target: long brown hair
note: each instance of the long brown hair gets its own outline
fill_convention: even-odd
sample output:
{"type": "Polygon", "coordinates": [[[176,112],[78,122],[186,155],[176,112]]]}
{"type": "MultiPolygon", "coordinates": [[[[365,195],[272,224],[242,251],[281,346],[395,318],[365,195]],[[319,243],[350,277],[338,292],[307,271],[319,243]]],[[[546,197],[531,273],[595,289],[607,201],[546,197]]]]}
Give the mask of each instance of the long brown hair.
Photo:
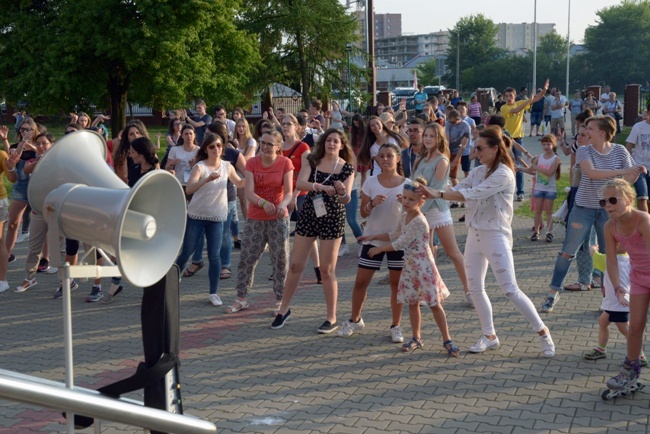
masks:
{"type": "Polygon", "coordinates": [[[347,136],[343,131],[335,128],[328,128],[319,138],[312,152],[309,154],[308,159],[312,167],[316,167],[325,155],[325,144],[328,137],[332,134],[337,134],[341,142],[341,148],[339,152],[339,157],[343,159],[349,164],[353,164],[355,157],[351,147],[350,147],[347,136]]]}
{"type": "MultiPolygon", "coordinates": [[[[429,123],[424,129],[423,134],[428,129],[433,129],[436,137],[437,150],[449,159],[450,155],[448,141],[444,129],[440,124],[436,123],[429,123]]],[[[426,160],[429,156],[430,150],[422,143],[422,149],[420,153],[416,159],[413,169],[414,174],[416,170],[422,160],[426,160]]]]}
{"type": "Polygon", "coordinates": [[[507,150],[512,146],[512,140],[508,137],[503,135],[502,129],[497,126],[488,126],[479,133],[479,137],[484,139],[490,147],[498,147],[495,159],[492,165],[487,171],[486,178],[492,174],[497,168],[500,163],[504,164],[514,172],[514,164],[507,150]]]}
{"type": "Polygon", "coordinates": [[[397,162],[396,171],[400,176],[404,176],[404,172],[401,159],[401,150],[398,145],[391,143],[386,143],[382,145],[381,144],[379,152],[381,152],[382,147],[383,148],[387,148],[392,149],[395,153],[397,157],[398,161],[397,162]]]}
{"type": "Polygon", "coordinates": [[[358,162],[362,165],[370,165],[371,162],[370,149],[376,141],[376,137],[370,125],[373,120],[376,120],[382,124],[382,131],[386,132],[388,136],[393,138],[397,143],[401,143],[401,137],[396,133],[389,129],[379,117],[375,116],[371,116],[368,120],[366,124],[364,139],[358,156],[358,162]]]}

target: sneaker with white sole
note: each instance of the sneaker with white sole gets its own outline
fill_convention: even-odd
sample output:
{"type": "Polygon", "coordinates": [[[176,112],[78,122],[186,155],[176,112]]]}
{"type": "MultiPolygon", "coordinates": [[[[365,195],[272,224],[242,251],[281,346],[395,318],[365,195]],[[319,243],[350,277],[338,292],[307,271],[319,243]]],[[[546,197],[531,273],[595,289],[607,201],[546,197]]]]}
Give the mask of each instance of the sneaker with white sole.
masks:
{"type": "Polygon", "coordinates": [[[210,294],[209,296],[211,304],[216,307],[224,305],[223,304],[223,303],[219,296],[216,294],[210,294]]]}
{"type": "Polygon", "coordinates": [[[23,232],[17,236],[16,243],[22,243],[28,241],[30,236],[29,232],[23,232]]]}
{"type": "Polygon", "coordinates": [[[100,301],[103,298],[104,294],[101,287],[102,286],[94,285],[93,286],[90,293],[89,294],[85,299],[85,301],[89,303],[96,302],[100,301]]]}
{"type": "Polygon", "coordinates": [[[359,332],[365,327],[365,323],[361,317],[360,320],[356,323],[349,320],[346,321],[341,329],[336,334],[340,337],[348,337],[352,336],[355,332],[359,332]]]}
{"type": "Polygon", "coordinates": [[[555,354],[555,346],[549,331],[544,335],[540,337],[542,351],[545,357],[553,357],[555,354]]]}
{"type": "Polygon", "coordinates": [[[500,346],[500,342],[497,336],[494,340],[488,339],[485,335],[481,335],[477,343],[469,348],[469,352],[476,353],[482,353],[488,350],[497,350],[500,346]]]}
{"type": "Polygon", "coordinates": [[[341,257],[349,254],[350,252],[349,248],[347,244],[341,244],[339,248],[338,257],[341,257]]]}
{"type": "Polygon", "coordinates": [[[391,336],[392,342],[397,343],[402,343],[404,342],[403,331],[401,327],[399,326],[395,326],[391,327],[391,336]]]}
{"type": "Polygon", "coordinates": [[[278,313],[275,318],[271,326],[271,329],[275,329],[274,330],[282,328],[290,317],[291,315],[291,310],[289,309],[285,315],[278,313]]]}
{"type": "MultiPolygon", "coordinates": [[[[60,287],[55,291],[53,299],[57,299],[62,298],[62,286],[58,286],[60,287]]],[[[77,282],[73,279],[71,279],[70,283],[70,287],[71,291],[77,290],[79,286],[77,282]]]]}
{"type": "Polygon", "coordinates": [[[5,280],[1,281],[0,282],[0,293],[2,293],[9,289],[9,285],[7,281],[5,280]]]}
{"type": "Polygon", "coordinates": [[[549,296],[548,295],[540,309],[540,312],[545,313],[549,313],[553,311],[554,307],[554,306],[559,298],[559,294],[556,294],[555,297],[549,296]]]}

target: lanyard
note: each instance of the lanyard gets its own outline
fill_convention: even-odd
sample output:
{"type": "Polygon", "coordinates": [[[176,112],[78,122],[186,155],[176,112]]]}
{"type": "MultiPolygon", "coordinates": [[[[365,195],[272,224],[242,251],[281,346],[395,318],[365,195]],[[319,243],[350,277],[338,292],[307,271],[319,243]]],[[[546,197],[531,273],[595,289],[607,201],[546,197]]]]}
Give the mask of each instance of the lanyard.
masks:
{"type": "MultiPolygon", "coordinates": [[[[334,167],[333,172],[328,175],[325,180],[320,183],[323,184],[329,180],[336,170],[338,166],[339,162],[338,158],[337,160],[334,167]]],[[[318,170],[319,169],[315,168],[314,181],[317,182],[317,178],[318,170]]]]}

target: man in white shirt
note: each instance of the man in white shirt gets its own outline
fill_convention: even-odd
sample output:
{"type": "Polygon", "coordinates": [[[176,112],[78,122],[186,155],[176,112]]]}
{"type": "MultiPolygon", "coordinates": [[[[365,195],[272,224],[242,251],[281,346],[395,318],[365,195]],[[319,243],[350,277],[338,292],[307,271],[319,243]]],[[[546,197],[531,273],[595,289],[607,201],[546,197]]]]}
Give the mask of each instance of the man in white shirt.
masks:
{"type": "MultiPolygon", "coordinates": [[[[626,147],[631,154],[636,163],[644,166],[650,170],[650,103],[649,103],[643,116],[644,120],[635,124],[626,140],[626,147]]],[[[637,208],[641,211],[648,212],[648,204],[650,177],[647,173],[642,173],[637,180],[634,185],[637,195],[637,208]]]]}
{"type": "Polygon", "coordinates": [[[551,105],[551,130],[554,132],[556,128],[560,128],[563,132],[565,129],[564,110],[567,105],[567,99],[561,92],[558,88],[555,93],[555,98],[551,105]]]}
{"type": "Polygon", "coordinates": [[[609,85],[605,85],[603,88],[603,92],[601,95],[600,100],[601,106],[605,104],[610,99],[610,95],[611,89],[609,85]]]}
{"type": "Polygon", "coordinates": [[[213,120],[218,120],[224,123],[226,126],[228,133],[231,139],[234,135],[235,126],[236,122],[230,119],[227,119],[226,111],[224,107],[220,105],[215,107],[215,119],[213,120]]]}

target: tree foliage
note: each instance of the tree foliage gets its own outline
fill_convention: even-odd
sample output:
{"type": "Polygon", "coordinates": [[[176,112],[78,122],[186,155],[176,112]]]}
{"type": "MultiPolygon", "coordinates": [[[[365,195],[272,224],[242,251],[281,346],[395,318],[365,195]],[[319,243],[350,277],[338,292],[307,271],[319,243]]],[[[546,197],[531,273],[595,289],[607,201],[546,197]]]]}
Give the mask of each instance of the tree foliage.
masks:
{"type": "Polygon", "coordinates": [[[636,83],[644,84],[648,76],[648,59],[650,59],[650,0],[624,0],[618,5],[604,8],[597,12],[598,22],[595,26],[588,27],[585,33],[585,46],[588,52],[588,60],[594,75],[593,82],[604,81],[610,83],[612,87],[618,90],[623,90],[625,84],[636,83]]]}
{"type": "Polygon", "coordinates": [[[31,109],[49,112],[70,110],[81,101],[89,100],[101,107],[111,107],[113,133],[124,125],[126,100],[159,108],[181,106],[193,97],[201,96],[208,101],[241,102],[243,92],[249,84],[249,77],[259,64],[259,55],[254,37],[235,27],[233,21],[237,12],[238,0],[190,0],[179,2],[164,0],[18,0],[0,0],[0,62],[3,72],[0,83],[7,101],[12,102],[27,97],[31,109]]]}
{"type": "MultiPolygon", "coordinates": [[[[305,104],[315,95],[329,94],[332,89],[347,89],[347,83],[344,72],[347,68],[346,44],[355,42],[357,23],[354,17],[346,12],[345,8],[338,0],[244,0],[240,23],[241,28],[258,35],[260,50],[264,67],[253,79],[260,88],[264,88],[275,81],[300,90],[305,104]]],[[[362,72],[353,66],[352,71],[354,77],[359,77],[362,72]]],[[[352,53],[355,57],[358,52],[352,53]]]]}
{"type": "Polygon", "coordinates": [[[416,74],[417,72],[418,82],[425,85],[432,85],[436,83],[438,78],[436,74],[436,65],[435,58],[431,58],[430,60],[420,63],[411,71],[416,74]]]}
{"type": "Polygon", "coordinates": [[[468,87],[464,85],[465,79],[463,76],[464,72],[470,68],[488,63],[505,54],[505,51],[498,48],[496,43],[496,39],[498,32],[498,26],[491,20],[481,14],[461,18],[456,24],[454,28],[450,30],[450,39],[446,63],[448,70],[445,78],[450,85],[455,85],[456,81],[456,65],[457,49],[460,43],[460,67],[461,79],[464,89],[468,87]]]}

